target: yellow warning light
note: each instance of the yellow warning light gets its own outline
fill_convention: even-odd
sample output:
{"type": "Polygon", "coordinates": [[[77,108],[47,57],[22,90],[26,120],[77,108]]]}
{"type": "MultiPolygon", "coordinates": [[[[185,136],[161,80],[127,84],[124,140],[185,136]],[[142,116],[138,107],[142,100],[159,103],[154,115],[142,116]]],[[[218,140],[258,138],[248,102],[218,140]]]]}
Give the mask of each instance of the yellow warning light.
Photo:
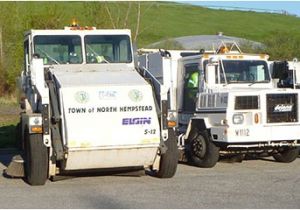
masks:
{"type": "Polygon", "coordinates": [[[228,48],[224,46],[222,46],[219,51],[219,53],[223,53],[222,54],[229,52],[228,48]]]}
{"type": "Polygon", "coordinates": [[[258,124],[259,122],[259,115],[256,113],[255,112],[254,119],[255,123],[258,124]]]}
{"type": "Polygon", "coordinates": [[[31,132],[34,133],[42,133],[43,131],[42,127],[40,126],[32,126],[31,128],[31,132]]]}
{"type": "Polygon", "coordinates": [[[65,27],[66,30],[96,30],[96,27],[88,26],[83,27],[79,26],[78,21],[74,18],[73,17],[71,25],[69,27],[65,27]]]}
{"type": "Polygon", "coordinates": [[[72,23],[71,27],[75,27],[79,25],[78,24],[75,18],[72,19],[72,23]]]}
{"type": "Polygon", "coordinates": [[[177,121],[168,121],[168,127],[170,128],[175,127],[177,123],[175,122],[177,121]]]}

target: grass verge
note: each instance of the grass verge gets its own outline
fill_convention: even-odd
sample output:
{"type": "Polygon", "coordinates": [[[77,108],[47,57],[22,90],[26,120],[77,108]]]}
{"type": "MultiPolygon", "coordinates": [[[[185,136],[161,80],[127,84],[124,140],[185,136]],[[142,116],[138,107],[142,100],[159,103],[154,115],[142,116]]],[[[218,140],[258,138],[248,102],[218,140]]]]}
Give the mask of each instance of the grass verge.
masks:
{"type": "Polygon", "coordinates": [[[18,143],[16,128],[17,124],[19,120],[19,109],[16,100],[13,96],[8,96],[10,97],[1,97],[0,100],[0,148],[6,148],[17,147],[17,141],[18,143]]]}

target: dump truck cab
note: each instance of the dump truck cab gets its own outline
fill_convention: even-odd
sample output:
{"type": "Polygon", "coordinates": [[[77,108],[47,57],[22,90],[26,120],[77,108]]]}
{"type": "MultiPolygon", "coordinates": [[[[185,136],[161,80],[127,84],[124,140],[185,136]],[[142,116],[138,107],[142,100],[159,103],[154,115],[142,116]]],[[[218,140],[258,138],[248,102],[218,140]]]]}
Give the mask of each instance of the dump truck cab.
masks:
{"type": "MultiPolygon", "coordinates": [[[[33,185],[43,185],[47,179],[65,171],[75,171],[80,170],[142,167],[153,170],[158,177],[171,177],[175,174],[178,157],[175,137],[172,129],[162,125],[162,122],[166,124],[166,118],[160,110],[161,101],[157,101],[154,97],[151,85],[135,70],[133,52],[129,30],[98,30],[94,27],[81,27],[74,25],[63,30],[31,30],[25,33],[24,48],[24,68],[20,78],[21,106],[24,110],[21,116],[22,143],[25,154],[25,174],[29,183],[33,185]]],[[[162,96],[161,100],[168,100],[162,96]]]]}
{"type": "Polygon", "coordinates": [[[141,68],[147,68],[151,73],[162,72],[163,78],[170,79],[174,97],[172,102],[177,113],[178,124],[177,128],[178,144],[182,152],[181,159],[189,161],[199,167],[213,167],[217,162],[220,155],[233,156],[237,155],[242,156],[246,154],[265,155],[273,155],[276,160],[282,162],[292,162],[298,155],[300,121],[299,120],[299,90],[295,89],[274,87],[274,82],[269,67],[268,55],[243,53],[235,42],[227,42],[223,41],[217,49],[210,51],[203,51],[185,56],[181,53],[171,50],[167,53],[155,52],[142,54],[140,58],[141,68]],[[164,65],[152,65],[159,63],[164,65]]]}
{"type": "Polygon", "coordinates": [[[298,131],[300,127],[299,118],[299,91],[294,89],[282,89],[274,88],[274,84],[268,63],[268,55],[262,54],[252,54],[242,53],[238,46],[234,43],[223,43],[214,53],[206,53],[195,57],[181,58],[182,75],[186,75],[184,82],[179,89],[182,93],[180,108],[182,112],[179,120],[183,127],[184,134],[182,138],[190,146],[191,150],[188,157],[197,165],[205,167],[212,167],[218,159],[219,154],[246,154],[248,153],[273,155],[275,159],[281,162],[289,162],[295,160],[298,154],[299,138],[298,131]],[[194,87],[190,88],[187,84],[192,72],[197,72],[199,76],[198,84],[194,87]]]}

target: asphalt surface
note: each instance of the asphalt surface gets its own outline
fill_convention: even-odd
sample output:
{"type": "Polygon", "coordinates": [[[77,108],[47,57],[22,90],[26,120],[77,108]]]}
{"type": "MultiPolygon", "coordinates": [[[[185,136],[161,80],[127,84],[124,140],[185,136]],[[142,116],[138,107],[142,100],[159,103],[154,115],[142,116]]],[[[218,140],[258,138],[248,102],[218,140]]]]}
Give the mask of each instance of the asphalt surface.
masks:
{"type": "MultiPolygon", "coordinates": [[[[91,174],[54,182],[48,181],[45,186],[30,186],[21,179],[11,178],[0,176],[0,208],[58,208],[62,209],[67,208],[123,208],[161,208],[165,209],[170,208],[227,208],[293,208],[300,209],[300,157],[295,162],[287,164],[274,162],[272,158],[256,160],[247,160],[240,163],[234,163],[218,162],[214,168],[208,169],[199,168],[183,164],[179,164],[178,170],[174,178],[168,179],[160,179],[146,175],[103,175],[91,174]]],[[[0,155],[0,170],[5,169],[13,154],[3,154],[3,151],[0,155]]]]}

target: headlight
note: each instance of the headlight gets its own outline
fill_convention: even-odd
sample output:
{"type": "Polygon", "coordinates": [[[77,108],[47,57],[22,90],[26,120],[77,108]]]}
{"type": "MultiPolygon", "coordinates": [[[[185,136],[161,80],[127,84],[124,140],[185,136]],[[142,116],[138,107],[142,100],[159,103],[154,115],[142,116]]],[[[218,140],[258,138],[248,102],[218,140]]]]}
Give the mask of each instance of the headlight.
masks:
{"type": "Polygon", "coordinates": [[[30,116],[29,119],[29,133],[41,133],[43,132],[42,123],[42,117],[40,116],[30,116]]]}
{"type": "Polygon", "coordinates": [[[38,125],[42,125],[42,117],[40,116],[33,116],[29,118],[29,125],[31,126],[38,125]]]}
{"type": "Polygon", "coordinates": [[[234,114],[232,120],[233,118],[233,124],[242,124],[244,122],[244,118],[243,114],[234,114]]]}

